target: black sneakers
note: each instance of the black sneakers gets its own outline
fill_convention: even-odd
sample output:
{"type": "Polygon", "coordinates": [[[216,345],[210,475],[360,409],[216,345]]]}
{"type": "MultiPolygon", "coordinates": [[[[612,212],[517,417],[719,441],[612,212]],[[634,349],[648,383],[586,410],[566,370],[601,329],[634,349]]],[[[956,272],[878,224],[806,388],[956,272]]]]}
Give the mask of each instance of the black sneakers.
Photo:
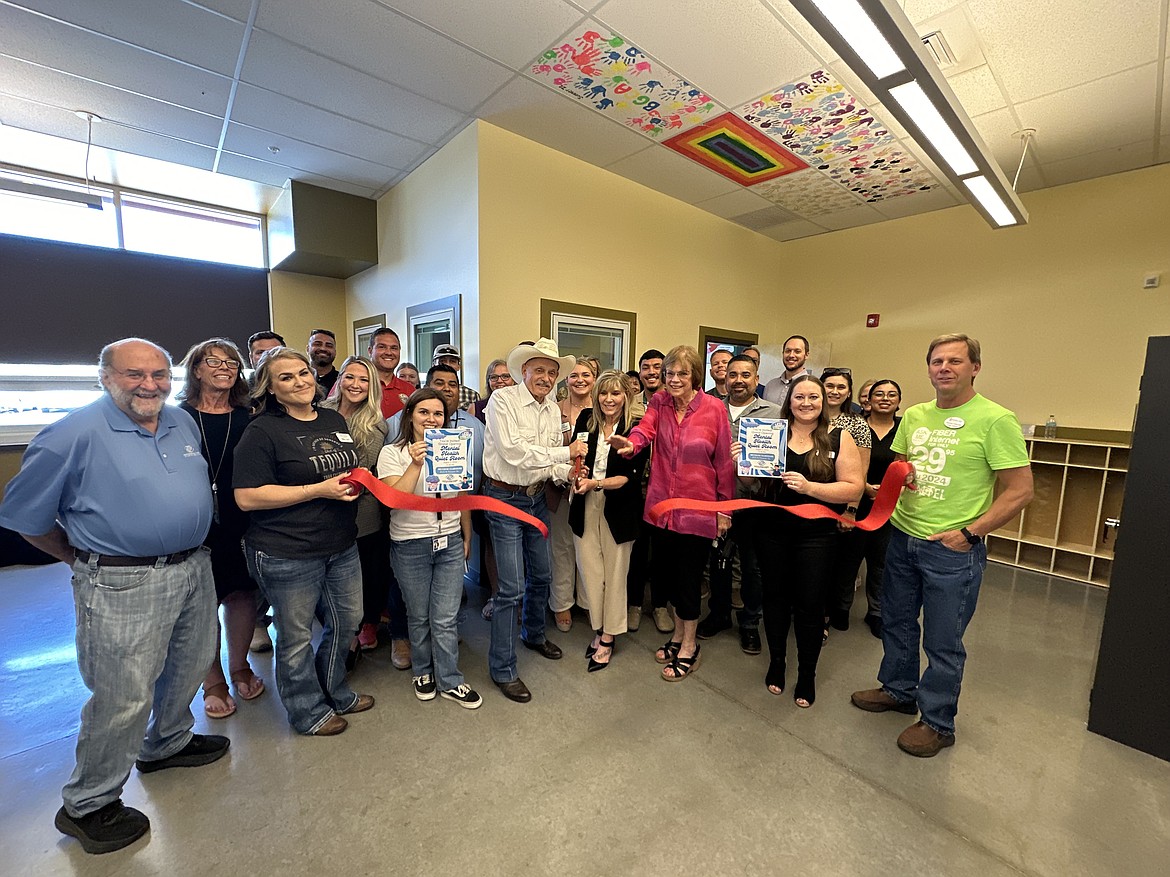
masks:
{"type": "Polygon", "coordinates": [[[148,761],[140,759],[135,762],[139,773],[148,773],[175,767],[188,767],[201,766],[215,761],[225,755],[230,745],[230,741],[226,736],[193,734],[187,745],[180,751],[166,758],[148,761]]]}
{"type": "Polygon", "coordinates": [[[101,854],[115,851],[129,845],[141,837],[149,830],[150,824],[146,815],[136,809],[125,807],[120,798],[93,812],[80,817],[71,817],[63,806],[57,812],[54,823],[58,831],[78,839],[86,853],[101,854]]]}
{"type": "Polygon", "coordinates": [[[476,709],[480,707],[483,701],[481,696],[475,691],[465,684],[461,684],[457,688],[447,691],[440,692],[442,697],[456,702],[461,706],[467,709],[476,709]]]}
{"type": "Polygon", "coordinates": [[[428,674],[412,677],[412,682],[415,694],[418,699],[422,701],[426,701],[433,700],[436,696],[436,691],[437,687],[432,675],[428,674]]]}

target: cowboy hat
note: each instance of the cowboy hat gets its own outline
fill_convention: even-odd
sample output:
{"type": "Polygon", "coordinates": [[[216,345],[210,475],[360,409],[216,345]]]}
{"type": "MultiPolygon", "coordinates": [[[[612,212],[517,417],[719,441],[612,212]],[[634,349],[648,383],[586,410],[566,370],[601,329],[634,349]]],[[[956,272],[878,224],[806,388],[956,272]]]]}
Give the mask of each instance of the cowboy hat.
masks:
{"type": "Polygon", "coordinates": [[[507,366],[512,377],[518,384],[523,382],[522,369],[525,363],[534,358],[540,358],[549,359],[557,362],[560,370],[560,376],[564,377],[577,364],[574,356],[560,356],[557,343],[550,339],[542,337],[533,344],[527,343],[518,345],[507,356],[507,366]]]}

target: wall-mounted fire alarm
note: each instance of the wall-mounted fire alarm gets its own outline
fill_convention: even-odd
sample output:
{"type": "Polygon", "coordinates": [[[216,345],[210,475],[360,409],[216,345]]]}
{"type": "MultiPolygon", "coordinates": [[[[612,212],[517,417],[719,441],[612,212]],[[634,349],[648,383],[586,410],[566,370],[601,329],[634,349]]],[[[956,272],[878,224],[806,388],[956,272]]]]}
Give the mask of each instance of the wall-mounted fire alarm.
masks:
{"type": "Polygon", "coordinates": [[[867,314],[866,324],[867,328],[879,327],[880,318],[880,314],[867,314]]]}

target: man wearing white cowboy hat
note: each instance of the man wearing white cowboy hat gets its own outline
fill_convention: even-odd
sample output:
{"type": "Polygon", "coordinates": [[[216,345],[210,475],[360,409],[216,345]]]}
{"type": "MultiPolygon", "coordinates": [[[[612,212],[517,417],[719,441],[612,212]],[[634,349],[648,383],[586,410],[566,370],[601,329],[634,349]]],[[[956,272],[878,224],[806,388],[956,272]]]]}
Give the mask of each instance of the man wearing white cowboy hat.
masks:
{"type": "MultiPolygon", "coordinates": [[[[573,356],[560,357],[556,342],[542,337],[535,344],[525,343],[514,348],[507,357],[508,368],[517,385],[493,391],[486,409],[486,429],[483,459],[483,492],[549,524],[550,520],[543,487],[548,480],[567,482],[573,457],[586,455],[585,442],[577,441],[563,447],[559,411],[552,394],[560,374],[569,372],[577,363],[573,356]]],[[[545,612],[551,580],[551,548],[536,528],[499,513],[486,512],[497,562],[499,589],[494,599],[488,660],[490,676],[508,699],[528,703],[532,694],[518,676],[516,662],[516,606],[523,600],[523,616],[520,633],[521,643],[553,661],[563,656],[561,650],[545,638],[545,612]]]]}

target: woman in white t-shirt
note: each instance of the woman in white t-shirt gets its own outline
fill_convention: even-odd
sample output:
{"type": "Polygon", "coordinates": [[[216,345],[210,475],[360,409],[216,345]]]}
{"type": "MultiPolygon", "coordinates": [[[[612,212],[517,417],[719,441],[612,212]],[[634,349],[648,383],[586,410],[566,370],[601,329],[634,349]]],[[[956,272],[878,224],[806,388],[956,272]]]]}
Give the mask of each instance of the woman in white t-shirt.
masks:
{"type": "MultiPolygon", "coordinates": [[[[483,698],[466,684],[458,666],[458,639],[457,618],[461,601],[463,577],[470,539],[470,512],[423,512],[391,508],[390,528],[392,564],[401,587],[406,607],[411,650],[413,685],[418,700],[434,700],[436,692],[470,710],[481,706],[483,698]]],[[[445,427],[447,420],[445,401],[436,391],[426,388],[412,393],[403,410],[399,435],[381,450],[377,465],[381,480],[390,487],[424,497],[423,465],[426,453],[425,430],[445,427]]]]}

